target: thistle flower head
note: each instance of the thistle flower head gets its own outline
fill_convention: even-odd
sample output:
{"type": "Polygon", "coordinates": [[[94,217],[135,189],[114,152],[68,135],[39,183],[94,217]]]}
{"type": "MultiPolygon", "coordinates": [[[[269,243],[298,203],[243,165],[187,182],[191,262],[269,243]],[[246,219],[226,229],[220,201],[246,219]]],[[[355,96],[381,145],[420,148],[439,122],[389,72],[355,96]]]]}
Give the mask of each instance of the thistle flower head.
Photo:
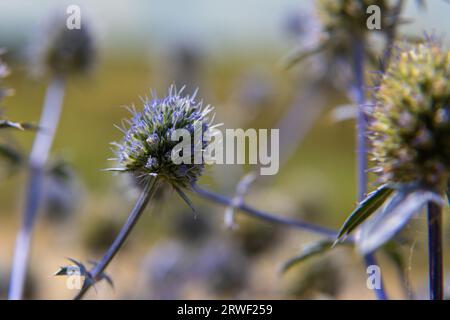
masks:
{"type": "Polygon", "coordinates": [[[375,5],[379,7],[381,12],[381,25],[382,29],[388,26],[388,20],[393,9],[393,7],[388,0],[318,0],[317,3],[318,14],[325,30],[330,33],[334,33],[338,31],[344,31],[352,34],[357,33],[364,33],[369,31],[366,24],[369,16],[367,13],[367,8],[372,5],[375,5]]]}
{"type": "Polygon", "coordinates": [[[37,37],[31,51],[31,60],[36,73],[41,73],[48,72],[53,75],[62,76],[66,76],[71,74],[82,73],[90,70],[93,65],[95,58],[95,52],[92,38],[87,25],[84,21],[80,29],[69,29],[66,25],[66,19],[56,15],[42,31],[41,35],[37,37]]]}
{"type": "Polygon", "coordinates": [[[300,31],[300,40],[296,49],[288,55],[285,62],[287,67],[291,67],[306,58],[310,57],[314,58],[312,74],[319,80],[339,89],[348,89],[348,83],[352,81],[352,71],[353,57],[357,46],[361,45],[367,58],[366,63],[374,65],[378,63],[379,52],[377,46],[373,46],[370,40],[375,31],[379,31],[387,39],[398,23],[401,7],[388,0],[317,0],[314,14],[308,23],[303,22],[304,27],[300,31]],[[373,5],[380,9],[380,29],[370,30],[367,24],[372,11],[367,12],[368,8],[373,5]]]}
{"type": "Polygon", "coordinates": [[[450,172],[450,81],[450,52],[444,50],[437,42],[430,41],[397,49],[395,56],[388,69],[382,77],[381,84],[374,95],[375,101],[369,132],[369,138],[372,143],[372,152],[376,167],[382,181],[406,184],[413,183],[419,183],[442,191],[446,187],[450,172]]]}
{"type": "Polygon", "coordinates": [[[188,188],[198,180],[204,170],[204,163],[195,163],[195,147],[199,149],[203,161],[203,153],[208,144],[202,139],[199,146],[195,146],[194,130],[200,128],[202,137],[212,128],[209,116],[212,110],[211,106],[202,107],[202,101],[197,101],[195,96],[182,95],[182,90],[178,91],[172,86],[164,99],[154,98],[150,101],[145,99],[143,111],[139,112],[132,110],[133,116],[125,133],[124,139],[118,146],[118,159],[121,165],[120,171],[128,171],[139,177],[144,177],[152,175],[156,175],[163,179],[176,188],[188,188]],[[172,160],[172,151],[179,142],[172,139],[173,132],[179,129],[185,129],[191,134],[192,148],[190,161],[184,161],[180,164],[175,164],[172,160]]]}

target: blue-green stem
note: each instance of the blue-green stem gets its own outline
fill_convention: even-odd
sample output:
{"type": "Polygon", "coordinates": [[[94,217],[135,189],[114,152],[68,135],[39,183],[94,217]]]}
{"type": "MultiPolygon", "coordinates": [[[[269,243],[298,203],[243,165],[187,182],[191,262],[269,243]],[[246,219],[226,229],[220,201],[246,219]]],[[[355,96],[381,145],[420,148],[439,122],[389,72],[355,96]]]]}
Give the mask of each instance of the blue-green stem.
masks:
{"type": "Polygon", "coordinates": [[[40,205],[44,174],[45,167],[58,125],[62,108],[65,89],[65,81],[60,77],[55,77],[49,85],[46,93],[44,105],[38,129],[29,159],[29,174],[26,192],[25,204],[22,224],[17,236],[12,268],[8,298],[14,300],[22,299],[27,270],[32,235],[40,205]]]}
{"type": "Polygon", "coordinates": [[[428,205],[428,230],[429,262],[429,290],[430,300],[443,300],[443,286],[444,282],[443,271],[443,258],[442,223],[442,209],[440,205],[430,202],[428,205]]]}
{"type": "MultiPolygon", "coordinates": [[[[364,110],[366,102],[365,98],[364,63],[365,60],[364,55],[364,39],[360,36],[355,36],[353,42],[353,70],[354,78],[355,100],[358,107],[358,114],[356,128],[357,162],[357,170],[358,200],[361,202],[365,197],[367,193],[367,144],[366,137],[367,123],[365,110],[364,110]]],[[[382,300],[387,299],[382,279],[381,282],[381,287],[374,289],[377,299],[382,300]]],[[[367,267],[371,265],[377,265],[377,262],[374,253],[370,253],[363,258],[367,267]]]]}
{"type": "Polygon", "coordinates": [[[89,273],[90,278],[94,281],[85,281],[83,286],[78,294],[73,298],[76,300],[82,299],[83,297],[95,282],[101,280],[102,275],[109,264],[121,248],[147,206],[149,202],[154,195],[158,187],[158,178],[152,176],[145,185],[144,189],[125,223],[113,243],[103,257],[94,267],[89,273]]]}
{"type": "MultiPolygon", "coordinates": [[[[287,226],[293,228],[299,229],[321,235],[331,239],[336,239],[338,232],[332,229],[331,229],[297,219],[273,214],[256,209],[248,205],[243,202],[239,203],[233,203],[233,199],[228,198],[222,195],[203,189],[196,185],[194,185],[193,190],[196,194],[206,199],[225,206],[232,206],[252,217],[272,223],[287,226]]],[[[348,237],[345,241],[353,241],[353,237],[348,237]]]]}

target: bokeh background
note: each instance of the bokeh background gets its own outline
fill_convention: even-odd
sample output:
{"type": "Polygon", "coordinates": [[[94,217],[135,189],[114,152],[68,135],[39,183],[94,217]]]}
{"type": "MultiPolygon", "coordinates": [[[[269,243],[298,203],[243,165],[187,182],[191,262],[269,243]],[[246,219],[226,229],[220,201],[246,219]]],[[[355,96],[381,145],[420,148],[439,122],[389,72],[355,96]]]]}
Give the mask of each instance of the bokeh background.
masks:
{"type": "MultiPolygon", "coordinates": [[[[50,1],[0,0],[0,47],[7,49],[5,59],[13,72],[4,83],[15,91],[15,95],[3,101],[4,111],[9,118],[38,123],[48,79],[35,79],[28,73],[27,50],[40,25],[55,11],[64,11],[69,4],[78,4],[82,11],[82,23],[88,22],[94,34],[98,57],[95,70],[89,76],[70,78],[64,102],[64,107],[49,166],[56,171],[62,168],[65,174],[61,180],[57,175],[47,180],[45,203],[35,232],[26,297],[36,299],[68,299],[75,293],[66,288],[66,279],[52,276],[60,266],[68,263],[65,256],[85,261],[98,259],[111,243],[138,195],[129,177],[101,171],[112,164],[106,160],[112,155],[109,142],[121,140],[121,133],[113,126],[130,115],[123,106],[135,104],[140,109],[140,97],[150,95],[150,88],[164,96],[170,83],[187,86],[187,92],[199,87],[199,95],[216,108],[217,118],[227,128],[276,128],[290,109],[299,107],[299,137],[282,143],[291,151],[282,156],[282,166],[276,176],[255,181],[246,198],[247,203],[276,214],[296,217],[337,229],[355,205],[356,184],[354,154],[354,124],[352,120],[336,122],[331,115],[331,108],[349,103],[345,95],[326,87],[309,89],[308,76],[299,68],[286,72],[279,62],[297,43],[297,30],[305,14],[313,9],[313,1],[284,0],[214,1],[201,0],[183,1],[50,1]]],[[[260,298],[291,299],[304,298],[373,299],[373,293],[366,288],[366,273],[360,257],[350,248],[339,248],[280,275],[278,267],[318,236],[302,231],[277,227],[237,213],[238,230],[229,230],[223,225],[224,208],[189,194],[199,212],[195,216],[176,194],[167,191],[149,208],[123,249],[108,269],[115,282],[114,291],[102,282],[87,296],[92,299],[203,298],[260,298]]],[[[0,296],[5,299],[15,238],[20,222],[27,171],[19,166],[14,168],[2,168],[0,188],[0,296]]],[[[407,285],[419,297],[426,297],[427,280],[424,217],[419,215],[407,228],[406,233],[416,241],[406,242],[402,249],[406,272],[410,280],[407,285]]],[[[404,35],[420,35],[425,31],[443,35],[448,46],[450,38],[444,34],[450,27],[450,5],[444,1],[427,1],[426,10],[417,8],[415,1],[408,1],[404,16],[414,20],[400,29],[404,35]]],[[[213,166],[199,184],[231,197],[240,178],[254,166],[213,166]]],[[[408,295],[392,261],[380,254],[380,262],[388,291],[393,298],[404,298],[408,295]]],[[[26,155],[30,149],[34,132],[9,132],[3,139],[16,146],[26,155]]]]}

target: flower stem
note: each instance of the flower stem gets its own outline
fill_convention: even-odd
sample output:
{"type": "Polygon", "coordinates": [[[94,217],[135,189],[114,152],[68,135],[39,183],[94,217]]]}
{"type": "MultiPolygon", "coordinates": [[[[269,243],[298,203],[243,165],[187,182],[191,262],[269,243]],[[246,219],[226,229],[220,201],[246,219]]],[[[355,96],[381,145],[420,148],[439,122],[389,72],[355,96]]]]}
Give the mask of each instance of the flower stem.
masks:
{"type": "MultiPolygon", "coordinates": [[[[386,300],[388,299],[385,291],[384,283],[381,278],[380,285],[380,287],[378,288],[374,288],[375,295],[378,301],[379,300],[386,300]]],[[[367,267],[370,266],[374,265],[378,265],[377,262],[376,258],[374,253],[371,253],[364,256],[364,261],[367,267]]],[[[381,277],[381,273],[380,276],[381,277]]]]}
{"type": "Polygon", "coordinates": [[[14,300],[22,299],[24,285],[25,281],[32,234],[40,204],[44,174],[45,166],[55,135],[61,113],[65,88],[65,81],[61,78],[56,76],[47,88],[43,110],[39,125],[39,129],[36,135],[33,145],[29,160],[29,173],[24,214],[21,228],[17,236],[12,268],[8,298],[14,300]]]}
{"type": "Polygon", "coordinates": [[[399,23],[401,13],[404,7],[404,0],[398,0],[394,8],[393,12],[392,21],[390,27],[387,29],[385,34],[386,38],[386,46],[384,54],[382,63],[382,67],[383,71],[386,71],[391,59],[394,43],[395,39],[396,40],[399,23]]]}
{"type": "Polygon", "coordinates": [[[358,115],[356,127],[357,133],[357,166],[358,188],[358,198],[360,202],[365,198],[367,191],[367,156],[366,133],[366,116],[364,110],[365,99],[364,86],[364,44],[362,39],[356,38],[353,43],[354,76],[355,86],[355,98],[358,108],[358,115]]]}
{"type": "MultiPolygon", "coordinates": [[[[358,200],[361,202],[365,197],[367,193],[367,146],[366,137],[367,123],[365,111],[365,92],[364,88],[365,84],[364,79],[364,40],[359,36],[355,36],[353,43],[353,67],[355,96],[355,101],[358,107],[358,115],[356,127],[357,161],[358,196],[358,200]]],[[[387,297],[384,288],[382,279],[380,289],[374,289],[377,300],[385,300],[387,297]]],[[[371,265],[377,265],[377,262],[374,253],[370,253],[363,258],[367,267],[371,265]]]]}
{"type": "MultiPolygon", "coordinates": [[[[233,200],[219,194],[203,189],[196,185],[193,185],[193,190],[196,194],[204,198],[225,206],[232,206],[253,217],[273,223],[287,226],[308,231],[322,235],[332,239],[336,238],[338,233],[334,230],[297,219],[279,216],[266,212],[258,210],[242,202],[237,204],[233,203],[233,200]]],[[[353,241],[353,237],[348,237],[347,241],[353,241]]]]}
{"type": "Polygon", "coordinates": [[[75,296],[75,300],[81,299],[84,295],[95,282],[101,279],[102,274],[112,260],[121,248],[142,214],[150,200],[156,192],[158,185],[158,178],[152,176],[146,184],[138,200],[125,223],[113,243],[98,264],[94,266],[93,270],[89,272],[91,277],[94,281],[94,283],[86,281],[79,293],[75,296]]]}
{"type": "Polygon", "coordinates": [[[442,239],[442,210],[441,206],[431,201],[428,205],[428,233],[429,241],[428,239],[429,251],[429,284],[430,300],[443,300],[443,262],[442,239]]]}

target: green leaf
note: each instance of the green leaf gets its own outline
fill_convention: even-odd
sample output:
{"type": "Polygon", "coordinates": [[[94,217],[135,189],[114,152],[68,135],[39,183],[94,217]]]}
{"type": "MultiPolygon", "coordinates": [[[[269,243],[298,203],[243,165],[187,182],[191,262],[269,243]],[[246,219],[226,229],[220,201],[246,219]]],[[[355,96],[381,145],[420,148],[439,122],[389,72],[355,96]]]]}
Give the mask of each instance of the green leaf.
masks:
{"type": "Polygon", "coordinates": [[[418,188],[407,188],[405,187],[397,192],[384,209],[376,214],[372,220],[368,222],[362,227],[360,239],[358,239],[357,245],[362,254],[367,254],[373,252],[385,243],[392,239],[395,234],[400,231],[403,226],[429,202],[433,202],[441,206],[446,205],[442,196],[430,190],[418,188]]]}
{"type": "Polygon", "coordinates": [[[357,227],[364,221],[383,204],[393,191],[386,183],[380,187],[366,197],[350,215],[346,220],[340,230],[335,244],[340,241],[357,227]]]}
{"type": "MultiPolygon", "coordinates": [[[[323,239],[305,246],[301,252],[297,255],[283,263],[280,268],[280,273],[284,273],[290,269],[294,266],[310,258],[326,252],[334,248],[333,247],[334,241],[329,239],[323,239]]],[[[344,242],[339,244],[345,244],[344,242]]]]}

